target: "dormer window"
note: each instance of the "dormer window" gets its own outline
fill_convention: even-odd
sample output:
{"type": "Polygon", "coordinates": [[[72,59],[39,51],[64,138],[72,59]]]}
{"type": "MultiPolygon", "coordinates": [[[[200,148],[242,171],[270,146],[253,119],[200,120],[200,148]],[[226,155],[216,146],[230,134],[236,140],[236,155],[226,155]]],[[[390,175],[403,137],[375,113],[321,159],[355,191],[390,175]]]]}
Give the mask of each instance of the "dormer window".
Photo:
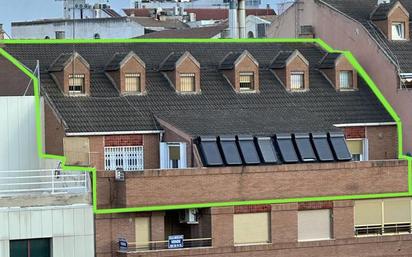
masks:
{"type": "Polygon", "coordinates": [[[57,57],[55,61],[51,65],[48,70],[50,75],[60,88],[63,94],[69,96],[86,95],[90,95],[90,67],[87,61],[79,54],[75,52],[76,53],[64,53],[57,57]]]}
{"type": "Polygon", "coordinates": [[[282,51],[278,53],[272,61],[269,67],[272,72],[280,83],[284,86],[287,91],[305,91],[309,90],[309,61],[297,50],[292,51],[282,51]]]}
{"type": "Polygon", "coordinates": [[[291,90],[293,91],[297,91],[304,90],[305,86],[304,85],[304,72],[291,72],[291,90]]]}
{"type": "Polygon", "coordinates": [[[195,90],[195,73],[180,73],[180,88],[181,92],[194,92],[195,90]]]}
{"type": "Polygon", "coordinates": [[[242,52],[231,52],[225,56],[223,60],[220,62],[219,69],[222,70],[224,76],[236,92],[259,92],[259,64],[255,58],[246,50],[242,52]]]}
{"type": "Polygon", "coordinates": [[[128,92],[141,92],[141,78],[139,73],[126,73],[125,76],[125,91],[128,92]]]}
{"type": "Polygon", "coordinates": [[[358,80],[356,71],[351,64],[347,59],[344,54],[340,53],[327,53],[321,60],[319,64],[320,71],[325,78],[329,81],[336,90],[348,91],[352,90],[356,90],[358,87],[357,79],[358,80]]]}
{"type": "Polygon", "coordinates": [[[393,22],[392,25],[392,40],[404,40],[406,39],[405,34],[405,23],[403,22],[393,22]]]}
{"type": "Polygon", "coordinates": [[[410,31],[409,12],[399,0],[392,0],[385,3],[380,3],[374,10],[370,15],[370,19],[389,40],[399,41],[406,40],[410,40],[410,31]]]}
{"type": "Polygon", "coordinates": [[[246,91],[253,90],[254,88],[254,73],[252,72],[241,72],[240,75],[240,91],[246,91]]]}
{"type": "Polygon", "coordinates": [[[69,75],[69,95],[79,95],[84,94],[85,82],[85,75],[83,74],[71,74],[73,75],[69,75]]]}
{"type": "Polygon", "coordinates": [[[117,89],[124,95],[135,94],[141,94],[145,93],[145,88],[146,66],[144,62],[133,52],[127,53],[116,53],[105,67],[106,74],[112,82],[117,89]]]}
{"type": "Polygon", "coordinates": [[[340,89],[352,89],[353,87],[353,72],[351,71],[340,71],[340,89]]]}
{"type": "Polygon", "coordinates": [[[200,87],[200,63],[187,51],[183,53],[179,53],[173,52],[166,57],[159,66],[159,69],[177,93],[199,93],[201,88],[200,87]]]}

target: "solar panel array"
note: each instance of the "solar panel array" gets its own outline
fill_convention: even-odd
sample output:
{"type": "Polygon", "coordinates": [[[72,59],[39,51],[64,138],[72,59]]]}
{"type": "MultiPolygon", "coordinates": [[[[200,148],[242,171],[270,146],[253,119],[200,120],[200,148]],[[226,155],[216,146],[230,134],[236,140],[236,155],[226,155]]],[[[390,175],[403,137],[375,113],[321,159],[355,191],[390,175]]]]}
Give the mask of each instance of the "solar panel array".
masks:
{"type": "Polygon", "coordinates": [[[272,137],[258,137],[242,135],[232,136],[200,136],[196,141],[204,166],[228,166],[251,165],[280,164],[305,163],[318,162],[331,162],[350,161],[352,157],[348,149],[343,133],[296,133],[294,134],[277,134],[272,137]]]}

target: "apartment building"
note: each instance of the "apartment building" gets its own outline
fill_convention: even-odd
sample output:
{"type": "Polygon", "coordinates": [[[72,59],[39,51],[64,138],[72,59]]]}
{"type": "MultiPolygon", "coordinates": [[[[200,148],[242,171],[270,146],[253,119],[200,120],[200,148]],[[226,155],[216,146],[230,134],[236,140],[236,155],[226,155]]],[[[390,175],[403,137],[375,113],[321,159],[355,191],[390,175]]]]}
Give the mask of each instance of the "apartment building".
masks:
{"type": "MultiPolygon", "coordinates": [[[[81,256],[90,257],[95,256],[94,245],[94,221],[91,203],[89,179],[87,173],[76,171],[62,171],[59,161],[40,159],[38,144],[44,144],[37,141],[35,116],[36,104],[31,81],[18,69],[1,55],[0,60],[0,105],[2,110],[0,116],[1,125],[0,130],[0,257],[7,257],[68,257],[81,256]]],[[[40,103],[42,109],[44,109],[44,103],[43,98],[40,103]]]]}
{"type": "Polygon", "coordinates": [[[412,116],[408,109],[412,100],[411,77],[412,68],[410,64],[411,51],[410,30],[410,14],[412,10],[412,2],[407,0],[403,1],[389,0],[299,0],[285,12],[274,22],[269,30],[270,37],[320,37],[333,47],[339,49],[348,49],[355,55],[388,100],[395,109],[403,122],[404,152],[412,153],[412,135],[407,132],[412,130],[412,116]]]}
{"type": "Polygon", "coordinates": [[[257,43],[133,43],[33,44],[5,44],[4,49],[28,67],[34,62],[38,62],[41,89],[45,104],[45,148],[47,153],[67,156],[67,164],[97,168],[97,210],[108,210],[105,214],[95,214],[96,257],[182,256],[412,256],[411,197],[361,200],[361,196],[353,200],[320,200],[308,202],[285,201],[285,203],[271,204],[264,200],[407,192],[407,161],[397,160],[397,125],[344,55],[328,53],[313,44],[257,43]],[[151,211],[137,211],[143,207],[152,207],[151,211]]]}

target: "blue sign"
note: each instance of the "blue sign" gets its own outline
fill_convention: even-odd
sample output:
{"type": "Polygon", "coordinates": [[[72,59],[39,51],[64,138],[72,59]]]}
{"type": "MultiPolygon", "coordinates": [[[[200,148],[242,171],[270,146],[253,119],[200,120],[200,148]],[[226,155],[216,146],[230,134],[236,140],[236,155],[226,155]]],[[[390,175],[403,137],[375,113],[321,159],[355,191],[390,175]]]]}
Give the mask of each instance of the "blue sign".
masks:
{"type": "Polygon", "coordinates": [[[174,249],[183,248],[184,246],[184,236],[182,235],[172,235],[168,237],[168,249],[174,249]]]}
{"type": "Polygon", "coordinates": [[[119,250],[122,251],[127,251],[128,249],[128,244],[127,240],[123,238],[119,238],[119,250]]]}

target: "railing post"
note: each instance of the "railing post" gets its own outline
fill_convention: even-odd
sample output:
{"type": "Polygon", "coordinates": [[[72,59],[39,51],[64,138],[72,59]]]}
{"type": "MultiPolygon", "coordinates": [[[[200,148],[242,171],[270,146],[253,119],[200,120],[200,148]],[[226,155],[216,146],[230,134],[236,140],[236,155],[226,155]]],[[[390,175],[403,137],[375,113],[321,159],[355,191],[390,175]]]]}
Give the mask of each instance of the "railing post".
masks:
{"type": "Polygon", "coordinates": [[[54,191],[54,172],[56,171],[52,170],[51,171],[51,178],[52,190],[52,194],[56,193],[54,191]]]}

